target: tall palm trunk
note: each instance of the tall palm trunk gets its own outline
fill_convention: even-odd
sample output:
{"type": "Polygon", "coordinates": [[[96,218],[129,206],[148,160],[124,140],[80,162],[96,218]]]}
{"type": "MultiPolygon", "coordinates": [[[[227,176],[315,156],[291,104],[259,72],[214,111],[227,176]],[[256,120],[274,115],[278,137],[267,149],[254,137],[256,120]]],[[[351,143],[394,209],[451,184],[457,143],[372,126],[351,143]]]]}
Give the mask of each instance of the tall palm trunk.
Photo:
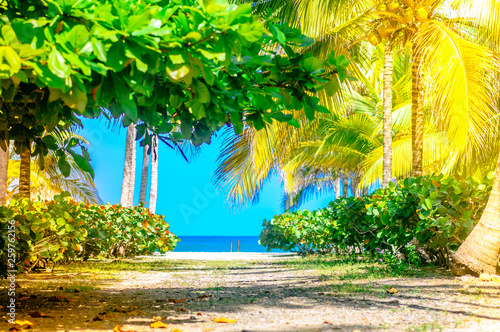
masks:
{"type": "Polygon", "coordinates": [[[360,191],[358,187],[358,186],[360,182],[361,178],[359,174],[356,174],[352,177],[351,182],[351,190],[354,196],[354,197],[359,198],[360,196],[360,191]]]}
{"type": "Polygon", "coordinates": [[[7,182],[8,178],[7,173],[8,173],[9,153],[9,141],[6,141],[6,151],[4,151],[0,146],[0,206],[4,206],[6,204],[7,192],[7,182]]]}
{"type": "Polygon", "coordinates": [[[28,147],[24,152],[21,153],[20,167],[19,188],[19,192],[23,198],[27,198],[30,199],[30,185],[31,181],[30,177],[31,173],[30,171],[31,157],[31,151],[28,147]]]}
{"type": "Polygon", "coordinates": [[[393,75],[393,63],[392,40],[388,37],[385,44],[384,62],[383,85],[384,85],[383,96],[383,170],[382,187],[385,188],[392,179],[392,97],[393,75]]]}
{"type": "Polygon", "coordinates": [[[148,145],[146,145],[143,150],[143,154],[142,171],[141,178],[140,197],[139,201],[145,203],[147,187],[148,179],[149,166],[149,162],[148,145]]]}
{"type": "Polygon", "coordinates": [[[334,191],[335,199],[336,199],[340,198],[341,194],[341,179],[339,175],[334,181],[334,191]]]}
{"type": "Polygon", "coordinates": [[[421,63],[421,55],[418,53],[415,42],[412,47],[413,56],[412,67],[412,167],[411,176],[415,177],[423,175],[423,138],[424,124],[423,107],[424,109],[423,100],[423,81],[420,75],[419,67],[421,63]]]}
{"type": "Polygon", "coordinates": [[[348,197],[348,176],[344,172],[342,180],[343,190],[343,197],[348,197]]]}
{"type": "Polygon", "coordinates": [[[484,273],[497,274],[498,260],[500,252],[500,155],[497,163],[496,174],[491,193],[484,211],[478,223],[458,249],[452,256],[453,262],[451,266],[453,272],[458,275],[470,273],[477,274],[484,273]]]}
{"type": "Polygon", "coordinates": [[[127,128],[126,145],[125,155],[124,170],[122,185],[122,189],[120,203],[123,206],[127,207],[133,205],[133,201],[135,186],[136,153],[136,131],[135,126],[132,122],[127,128]]]}
{"type": "Polygon", "coordinates": [[[151,168],[151,175],[150,192],[149,205],[149,209],[151,213],[156,213],[157,196],[158,182],[158,142],[156,137],[153,137],[152,144],[151,168]]]}

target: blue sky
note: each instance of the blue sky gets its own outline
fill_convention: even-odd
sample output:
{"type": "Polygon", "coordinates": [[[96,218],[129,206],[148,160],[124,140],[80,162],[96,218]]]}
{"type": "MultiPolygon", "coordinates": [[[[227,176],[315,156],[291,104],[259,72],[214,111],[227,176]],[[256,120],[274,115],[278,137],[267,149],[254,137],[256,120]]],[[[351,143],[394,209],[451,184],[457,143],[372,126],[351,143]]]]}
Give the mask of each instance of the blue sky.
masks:
{"type": "MultiPolygon", "coordinates": [[[[180,236],[193,235],[216,236],[233,235],[248,236],[259,235],[262,229],[262,221],[282,212],[280,208],[281,185],[276,178],[272,179],[261,192],[260,201],[256,204],[234,211],[229,209],[225,202],[224,194],[217,195],[215,188],[212,183],[212,178],[222,139],[219,137],[214,139],[210,145],[205,145],[197,158],[189,164],[179,155],[164,144],[160,143],[159,159],[159,182],[157,208],[156,213],[163,215],[170,224],[171,231],[180,236]]],[[[125,128],[110,130],[106,121],[84,119],[84,129],[80,132],[90,143],[89,149],[95,174],[95,180],[100,196],[105,203],[119,203],[120,199],[125,150],[125,128]]],[[[323,196],[305,203],[301,208],[314,209],[325,206],[332,200],[333,194],[323,196]]],[[[142,148],[138,146],[138,152],[140,156],[137,161],[135,203],[139,201],[140,172],[142,165],[142,148]]]]}

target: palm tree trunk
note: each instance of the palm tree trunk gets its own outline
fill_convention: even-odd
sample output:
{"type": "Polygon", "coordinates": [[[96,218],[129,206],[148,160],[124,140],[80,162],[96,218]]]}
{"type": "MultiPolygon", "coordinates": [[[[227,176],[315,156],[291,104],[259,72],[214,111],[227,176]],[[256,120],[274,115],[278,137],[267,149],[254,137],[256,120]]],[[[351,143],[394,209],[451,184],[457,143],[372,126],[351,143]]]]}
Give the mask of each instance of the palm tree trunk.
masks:
{"type": "Polygon", "coordinates": [[[348,177],[344,172],[342,180],[343,190],[343,197],[348,197],[348,177]]]}
{"type": "Polygon", "coordinates": [[[354,196],[354,197],[359,198],[360,196],[360,191],[358,187],[361,177],[357,174],[356,174],[352,177],[351,184],[351,190],[354,196]]]}
{"type": "Polygon", "coordinates": [[[335,199],[336,199],[340,198],[341,194],[340,189],[341,191],[341,179],[339,175],[334,181],[334,191],[335,199]]]}
{"type": "Polygon", "coordinates": [[[31,180],[30,177],[31,173],[30,171],[31,155],[31,151],[28,147],[24,152],[21,153],[20,167],[19,188],[19,192],[22,196],[24,198],[30,199],[30,184],[31,180]]]}
{"type": "Polygon", "coordinates": [[[149,165],[148,145],[145,145],[143,151],[142,174],[141,177],[140,197],[139,201],[145,203],[148,179],[149,165]]]}
{"type": "Polygon", "coordinates": [[[382,187],[385,188],[392,179],[392,96],[393,74],[393,63],[392,40],[388,37],[385,44],[384,62],[383,85],[384,85],[383,96],[383,170],[382,187]]]}
{"type": "Polygon", "coordinates": [[[136,157],[136,131],[135,126],[132,122],[127,128],[126,145],[125,155],[124,170],[122,185],[122,189],[120,203],[123,206],[128,207],[133,205],[133,201],[135,186],[135,179],[136,157]]]}
{"type": "Polygon", "coordinates": [[[452,254],[452,259],[451,268],[453,273],[458,275],[487,273],[496,275],[498,266],[498,260],[500,252],[500,155],[497,163],[496,174],[491,193],[484,211],[478,223],[456,252],[452,254]]]}
{"type": "Polygon", "coordinates": [[[423,107],[424,109],[423,100],[423,81],[421,77],[419,68],[421,61],[421,56],[417,51],[415,43],[413,44],[412,79],[412,167],[411,176],[415,177],[423,175],[423,138],[424,124],[423,107]]]}
{"type": "Polygon", "coordinates": [[[5,152],[0,146],[0,206],[4,206],[6,204],[7,192],[8,171],[9,155],[9,141],[5,141],[7,146],[5,152]]]}
{"type": "Polygon", "coordinates": [[[152,145],[151,168],[151,175],[150,192],[149,205],[149,209],[151,213],[156,213],[157,194],[158,184],[158,142],[155,136],[152,141],[152,145]]]}

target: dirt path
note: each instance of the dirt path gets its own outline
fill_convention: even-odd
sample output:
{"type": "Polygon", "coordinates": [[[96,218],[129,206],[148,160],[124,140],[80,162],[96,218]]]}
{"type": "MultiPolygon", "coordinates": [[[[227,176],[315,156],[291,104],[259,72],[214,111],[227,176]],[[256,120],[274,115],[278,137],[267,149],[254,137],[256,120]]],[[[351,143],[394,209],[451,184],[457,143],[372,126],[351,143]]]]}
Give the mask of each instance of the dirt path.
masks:
{"type": "MultiPolygon", "coordinates": [[[[110,331],[119,324],[123,331],[152,331],[153,316],[161,317],[163,322],[170,324],[168,329],[157,330],[170,332],[175,328],[184,331],[236,331],[473,331],[500,331],[500,283],[466,280],[449,276],[418,278],[352,279],[341,268],[329,270],[301,269],[287,263],[278,263],[283,257],[266,258],[257,260],[217,262],[165,259],[151,263],[141,272],[142,263],[118,265],[111,269],[74,266],[59,274],[44,273],[18,277],[21,288],[17,318],[29,320],[35,324],[31,331],[110,331]],[[222,317],[238,320],[230,324],[215,323],[212,319],[222,317]],[[32,318],[28,314],[37,310],[53,318],[32,318]],[[399,293],[388,294],[389,287],[394,287],[399,293]],[[171,303],[169,299],[177,300],[183,303],[171,303]]],[[[1,282],[0,304],[4,306],[7,300],[6,283],[1,282]]],[[[7,331],[9,326],[2,322],[0,329],[7,331]]]]}

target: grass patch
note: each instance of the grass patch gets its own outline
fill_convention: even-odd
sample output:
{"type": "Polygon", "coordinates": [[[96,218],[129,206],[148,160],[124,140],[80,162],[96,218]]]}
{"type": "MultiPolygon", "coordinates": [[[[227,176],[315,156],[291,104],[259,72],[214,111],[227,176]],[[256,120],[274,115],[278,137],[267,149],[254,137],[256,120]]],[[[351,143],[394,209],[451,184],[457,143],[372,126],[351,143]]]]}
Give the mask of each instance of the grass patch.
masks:
{"type": "Polygon", "coordinates": [[[420,278],[427,277],[436,277],[451,276],[450,272],[444,269],[437,269],[433,266],[417,267],[379,265],[370,256],[337,256],[333,255],[314,255],[293,259],[275,262],[273,264],[278,266],[301,270],[314,270],[320,272],[323,280],[327,280],[332,276],[337,279],[342,280],[372,280],[387,277],[416,277],[420,278]]]}

